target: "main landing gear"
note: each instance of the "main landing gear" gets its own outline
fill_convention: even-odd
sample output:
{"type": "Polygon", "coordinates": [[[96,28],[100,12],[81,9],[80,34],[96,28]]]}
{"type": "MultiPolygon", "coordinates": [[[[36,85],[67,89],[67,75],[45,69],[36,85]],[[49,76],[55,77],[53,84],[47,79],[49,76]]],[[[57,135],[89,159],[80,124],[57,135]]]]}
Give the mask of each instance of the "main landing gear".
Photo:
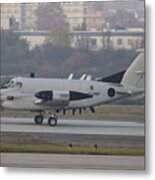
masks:
{"type": "MultiPolygon", "coordinates": [[[[48,125],[53,127],[57,125],[57,120],[58,120],[56,116],[54,115],[52,115],[52,116],[48,118],[48,125]]],[[[35,123],[39,125],[43,124],[44,116],[42,115],[36,115],[34,118],[35,123]]]]}
{"type": "Polygon", "coordinates": [[[43,123],[43,119],[44,119],[43,115],[36,115],[34,118],[35,123],[41,125],[43,123]]]}

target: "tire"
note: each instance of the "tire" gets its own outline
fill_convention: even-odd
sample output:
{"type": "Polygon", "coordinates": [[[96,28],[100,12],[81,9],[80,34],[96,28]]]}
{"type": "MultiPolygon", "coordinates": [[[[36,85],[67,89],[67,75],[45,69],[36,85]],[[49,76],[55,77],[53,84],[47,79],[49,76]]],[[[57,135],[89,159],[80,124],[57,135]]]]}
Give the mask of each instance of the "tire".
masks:
{"type": "Polygon", "coordinates": [[[38,115],[36,116],[35,116],[34,120],[36,124],[37,124],[41,125],[43,122],[44,117],[42,115],[38,115]]]}
{"type": "Polygon", "coordinates": [[[57,125],[57,119],[53,117],[50,117],[48,120],[48,125],[53,127],[57,125]]]}

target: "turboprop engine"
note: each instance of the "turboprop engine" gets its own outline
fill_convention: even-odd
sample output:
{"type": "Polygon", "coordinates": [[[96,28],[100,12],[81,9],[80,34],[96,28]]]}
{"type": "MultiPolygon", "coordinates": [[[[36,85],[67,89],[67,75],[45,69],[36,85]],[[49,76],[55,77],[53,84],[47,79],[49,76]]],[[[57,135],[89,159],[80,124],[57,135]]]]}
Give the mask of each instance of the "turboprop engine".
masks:
{"type": "Polygon", "coordinates": [[[69,103],[70,96],[69,95],[69,91],[39,91],[41,92],[37,92],[35,95],[37,98],[43,101],[50,102],[51,105],[53,105],[57,106],[61,104],[61,106],[67,106],[69,103]]]}
{"type": "Polygon", "coordinates": [[[69,102],[72,101],[76,101],[89,98],[92,98],[92,95],[80,92],[72,91],[58,91],[56,90],[52,91],[46,90],[48,91],[41,91],[36,93],[35,96],[37,98],[40,100],[45,102],[45,101],[50,103],[52,105],[59,106],[57,105],[61,104],[61,106],[65,106],[69,105],[69,102]]]}

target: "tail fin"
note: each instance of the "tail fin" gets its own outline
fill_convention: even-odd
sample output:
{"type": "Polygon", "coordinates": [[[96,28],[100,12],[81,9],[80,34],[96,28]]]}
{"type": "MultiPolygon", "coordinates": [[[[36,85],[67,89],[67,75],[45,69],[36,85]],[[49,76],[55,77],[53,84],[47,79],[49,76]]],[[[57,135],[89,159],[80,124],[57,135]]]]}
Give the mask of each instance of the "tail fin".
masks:
{"type": "Polygon", "coordinates": [[[125,73],[121,82],[122,85],[125,86],[131,87],[144,88],[144,52],[141,52],[136,58],[134,61],[129,67],[125,73]]]}

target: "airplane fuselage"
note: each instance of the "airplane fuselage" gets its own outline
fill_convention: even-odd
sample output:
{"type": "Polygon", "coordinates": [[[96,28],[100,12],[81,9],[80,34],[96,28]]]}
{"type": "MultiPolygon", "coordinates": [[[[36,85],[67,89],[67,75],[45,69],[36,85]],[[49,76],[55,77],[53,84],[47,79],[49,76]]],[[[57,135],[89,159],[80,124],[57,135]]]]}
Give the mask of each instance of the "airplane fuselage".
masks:
{"type": "Polygon", "coordinates": [[[26,78],[18,77],[13,79],[8,83],[5,84],[1,90],[1,103],[2,107],[6,109],[19,110],[37,111],[40,113],[34,117],[35,124],[42,124],[44,119],[44,114],[48,111],[55,111],[52,115],[48,120],[48,124],[51,126],[57,126],[57,117],[55,114],[55,112],[63,111],[65,115],[65,110],[72,109],[74,114],[77,108],[81,114],[83,108],[90,108],[91,112],[95,112],[94,107],[95,106],[102,104],[133,95],[138,95],[144,92],[144,53],[140,53],[137,57],[133,63],[128,68],[119,84],[117,83],[110,83],[95,81],[90,79],[83,76],[79,80],[71,79],[74,77],[70,75],[69,79],[58,79],[36,78],[26,78]]]}
{"type": "Polygon", "coordinates": [[[65,109],[82,108],[94,106],[102,104],[108,101],[120,98],[123,96],[116,93],[118,88],[122,88],[121,85],[115,86],[112,84],[89,80],[79,80],[57,79],[32,78],[22,78],[14,78],[14,83],[13,87],[10,87],[2,90],[3,97],[6,100],[2,104],[3,107],[8,109],[27,110],[58,110],[65,109]],[[41,93],[52,93],[52,98],[47,101],[41,95],[41,98],[36,95],[36,93],[41,93]],[[21,82],[21,87],[16,86],[21,82]],[[8,98],[12,96],[12,99],[8,98]]]}

